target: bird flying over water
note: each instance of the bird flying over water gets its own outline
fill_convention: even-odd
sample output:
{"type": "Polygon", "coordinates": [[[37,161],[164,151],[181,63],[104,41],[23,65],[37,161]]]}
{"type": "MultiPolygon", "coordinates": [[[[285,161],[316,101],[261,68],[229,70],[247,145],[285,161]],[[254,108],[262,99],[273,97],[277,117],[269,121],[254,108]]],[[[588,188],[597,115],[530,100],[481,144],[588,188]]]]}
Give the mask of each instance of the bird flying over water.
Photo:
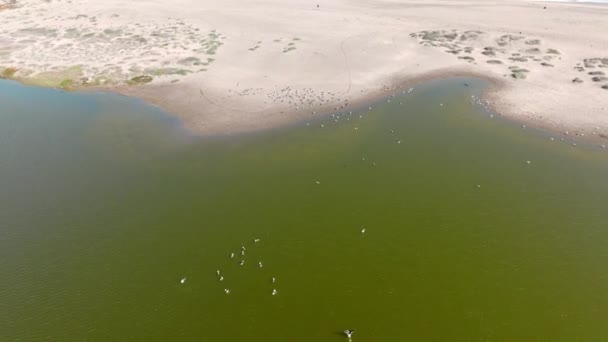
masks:
{"type": "Polygon", "coordinates": [[[351,339],[354,332],[354,330],[346,329],[348,330],[344,330],[344,334],[347,336],[349,340],[351,339]]]}

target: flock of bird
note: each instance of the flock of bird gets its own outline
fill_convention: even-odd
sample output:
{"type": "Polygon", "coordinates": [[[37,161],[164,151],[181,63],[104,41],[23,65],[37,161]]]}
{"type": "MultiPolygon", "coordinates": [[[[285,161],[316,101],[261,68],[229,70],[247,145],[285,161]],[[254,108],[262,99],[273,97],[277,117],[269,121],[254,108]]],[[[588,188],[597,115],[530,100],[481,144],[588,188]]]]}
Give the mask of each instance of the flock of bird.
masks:
{"type": "MultiPolygon", "coordinates": [[[[490,107],[490,102],[481,100],[480,98],[474,95],[471,95],[471,103],[479,107],[483,108],[487,112],[491,114],[488,114],[490,118],[494,118],[494,114],[492,114],[492,110],[490,107]]],[[[574,135],[567,131],[563,131],[562,136],[558,139],[563,142],[567,141],[567,137],[571,137],[574,135]]],[[[600,131],[600,127],[595,127],[591,132],[592,135],[596,135],[600,136],[599,129],[600,131]]],[[[602,149],[606,149],[608,145],[602,143],[598,146],[602,149]]],[[[586,135],[583,133],[575,133],[574,136],[579,136],[583,137],[586,135]]],[[[571,146],[577,146],[577,143],[574,141],[570,141],[571,146]]],[[[552,141],[556,141],[556,138],[552,136],[548,138],[552,141]]],[[[527,127],[524,123],[521,126],[522,129],[526,129],[527,127]]],[[[500,112],[498,115],[502,115],[500,112]]]]}
{"type": "Polygon", "coordinates": [[[322,91],[318,92],[312,88],[302,88],[298,89],[287,86],[288,87],[278,88],[278,87],[266,94],[267,98],[266,104],[281,105],[286,105],[291,110],[295,110],[295,111],[307,109],[311,111],[311,114],[316,114],[316,110],[311,110],[312,109],[321,109],[329,107],[331,105],[335,111],[346,108],[349,103],[349,99],[340,98],[337,93],[329,91],[322,91]]]}
{"type": "MultiPolygon", "coordinates": [[[[334,102],[342,103],[335,108],[336,113],[331,114],[331,119],[336,123],[345,118],[348,122],[353,116],[353,111],[341,112],[338,111],[348,106],[348,100],[340,100],[335,93],[329,92],[323,92],[317,93],[311,88],[307,88],[298,90],[290,87],[286,87],[273,91],[267,95],[269,99],[273,104],[280,103],[286,104],[297,110],[304,108],[305,106],[312,107],[316,106],[322,107],[334,102]]],[[[238,260],[238,265],[244,266],[247,249],[243,244],[237,253],[233,252],[229,254],[229,258],[238,260]]],[[[491,113],[489,101],[483,101],[475,95],[471,95],[471,102],[475,105],[482,107],[489,113],[491,113]]],[[[254,94],[262,89],[256,89],[250,88],[239,92],[235,92],[236,95],[244,96],[254,94]]],[[[275,296],[279,293],[275,286],[277,281],[274,275],[269,280],[272,285],[272,289],[270,295],[275,296]]],[[[342,332],[350,341],[353,335],[354,330],[347,329],[342,332]]],[[[225,278],[219,268],[216,272],[217,281],[224,282],[225,278]]],[[[415,88],[410,88],[406,90],[401,90],[403,94],[410,94],[415,88]]],[[[180,279],[180,284],[185,284],[188,278],[184,277],[180,279]]],[[[262,269],[264,266],[263,261],[258,261],[257,266],[262,269]]],[[[224,288],[224,294],[231,294],[230,288],[224,288]]],[[[261,240],[257,238],[253,240],[253,244],[257,245],[261,240]]],[[[367,231],[364,226],[360,231],[363,236],[367,231]]],[[[396,95],[392,95],[385,100],[390,103],[392,98],[396,95]]],[[[320,181],[316,179],[315,184],[320,185],[320,181]]],[[[319,127],[323,128],[325,124],[321,123],[319,127]]],[[[397,144],[401,144],[401,140],[396,140],[397,144]]],[[[359,114],[359,118],[363,118],[363,114],[359,114]]],[[[443,108],[443,102],[438,105],[443,108]]],[[[531,164],[530,159],[525,162],[531,164]]],[[[390,130],[389,133],[394,133],[394,130],[390,130]]],[[[482,188],[478,183],[477,188],[482,188]]],[[[317,114],[313,110],[311,114],[317,114]]],[[[525,124],[521,128],[526,129],[525,124]]],[[[603,144],[601,148],[607,148],[603,144]]],[[[366,161],[365,156],[361,160],[366,161]]],[[[371,165],[376,166],[375,161],[371,165]]],[[[368,110],[372,111],[371,105],[368,110]]],[[[493,114],[488,115],[491,119],[493,114]]],[[[399,102],[400,106],[404,102],[399,102]]],[[[568,131],[564,133],[568,136],[568,131]]],[[[555,140],[552,136],[550,140],[555,140]]],[[[395,90],[395,87],[389,90],[395,90]]],[[[359,129],[355,126],[355,130],[359,129]]]]}
{"type": "MultiPolygon", "coordinates": [[[[245,257],[247,253],[247,247],[243,244],[238,252],[231,252],[229,255],[229,259],[234,260],[238,260],[238,266],[244,266],[246,261],[245,257]]],[[[225,278],[224,274],[218,269],[215,273],[217,278],[217,282],[224,282],[225,278]]],[[[275,296],[278,294],[278,290],[276,288],[272,288],[270,292],[271,296],[275,296]]],[[[226,286],[223,290],[225,294],[231,294],[231,289],[226,286]]],[[[277,280],[275,276],[270,277],[270,281],[273,285],[276,284],[277,280]]],[[[262,268],[264,267],[263,261],[257,261],[257,267],[262,268]]],[[[256,245],[260,243],[261,239],[255,238],[253,241],[253,245],[256,245]]],[[[187,280],[187,277],[182,277],[180,280],[180,284],[185,284],[187,280]]]]}

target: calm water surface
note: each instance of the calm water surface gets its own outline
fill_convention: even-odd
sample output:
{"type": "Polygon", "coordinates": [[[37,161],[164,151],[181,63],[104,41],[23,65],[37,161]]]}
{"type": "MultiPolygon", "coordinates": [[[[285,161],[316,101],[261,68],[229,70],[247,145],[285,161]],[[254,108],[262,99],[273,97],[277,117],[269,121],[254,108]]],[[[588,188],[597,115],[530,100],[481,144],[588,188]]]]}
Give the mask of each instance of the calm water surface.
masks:
{"type": "Polygon", "coordinates": [[[356,329],[353,341],[607,341],[608,329],[608,152],[589,146],[576,146],[490,116],[470,100],[485,85],[479,81],[455,79],[418,86],[411,94],[402,94],[335,122],[330,116],[289,128],[254,135],[206,140],[189,136],[175,120],[135,100],[107,94],[78,94],[24,87],[7,81],[0,85],[0,341],[343,341],[342,329],[356,329]]]}

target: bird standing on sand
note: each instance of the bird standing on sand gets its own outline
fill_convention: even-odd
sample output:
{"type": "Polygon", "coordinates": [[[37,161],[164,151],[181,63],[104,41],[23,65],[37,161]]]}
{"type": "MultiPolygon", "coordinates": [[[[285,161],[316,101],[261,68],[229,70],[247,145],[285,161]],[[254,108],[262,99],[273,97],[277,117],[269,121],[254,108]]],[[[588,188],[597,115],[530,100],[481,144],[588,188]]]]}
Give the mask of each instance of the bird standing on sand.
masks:
{"type": "Polygon", "coordinates": [[[354,330],[346,329],[348,330],[344,330],[344,333],[348,338],[350,341],[354,332],[354,330]]]}

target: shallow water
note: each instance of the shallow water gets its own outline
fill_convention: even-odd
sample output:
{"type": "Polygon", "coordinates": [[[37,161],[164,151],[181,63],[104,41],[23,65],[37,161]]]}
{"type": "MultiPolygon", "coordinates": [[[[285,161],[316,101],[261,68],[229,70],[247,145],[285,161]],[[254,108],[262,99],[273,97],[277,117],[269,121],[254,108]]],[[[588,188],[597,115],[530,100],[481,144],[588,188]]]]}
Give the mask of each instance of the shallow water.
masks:
{"type": "Polygon", "coordinates": [[[608,334],[604,323],[608,313],[608,152],[596,148],[549,140],[549,136],[494,117],[470,100],[485,84],[475,80],[454,79],[417,86],[411,94],[402,94],[334,122],[330,116],[292,127],[253,135],[216,139],[199,139],[187,135],[173,118],[129,98],[105,94],[77,94],[25,87],[9,82],[0,82],[0,326],[0,340],[117,341],[343,341],[342,329],[356,329],[353,341],[603,341],[608,334]]]}

